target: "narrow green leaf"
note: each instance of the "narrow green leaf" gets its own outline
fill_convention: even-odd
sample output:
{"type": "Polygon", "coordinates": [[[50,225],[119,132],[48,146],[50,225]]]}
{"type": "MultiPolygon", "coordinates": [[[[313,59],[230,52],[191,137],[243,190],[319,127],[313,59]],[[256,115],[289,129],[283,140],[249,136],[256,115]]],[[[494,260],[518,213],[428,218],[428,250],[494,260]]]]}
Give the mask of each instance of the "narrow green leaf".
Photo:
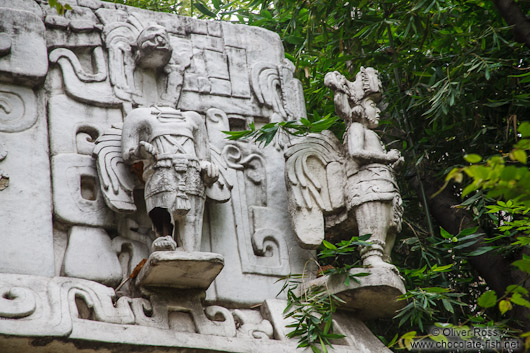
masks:
{"type": "Polygon", "coordinates": [[[203,4],[199,2],[195,2],[194,5],[200,12],[207,16],[214,18],[216,17],[216,14],[210,10],[203,4]]]}
{"type": "Polygon", "coordinates": [[[440,233],[443,238],[448,239],[452,238],[454,236],[448,232],[444,229],[440,227],[440,233]]]}
{"type": "Polygon", "coordinates": [[[453,313],[454,313],[454,310],[450,302],[446,299],[442,299],[442,303],[445,309],[450,312],[453,313]]]}
{"type": "Polygon", "coordinates": [[[469,253],[468,256],[479,256],[484,254],[490,251],[495,249],[495,247],[491,246],[484,246],[486,247],[482,247],[469,253]]]}
{"type": "Polygon", "coordinates": [[[333,244],[326,240],[323,240],[322,244],[327,248],[331,250],[337,250],[337,247],[333,244]]]}

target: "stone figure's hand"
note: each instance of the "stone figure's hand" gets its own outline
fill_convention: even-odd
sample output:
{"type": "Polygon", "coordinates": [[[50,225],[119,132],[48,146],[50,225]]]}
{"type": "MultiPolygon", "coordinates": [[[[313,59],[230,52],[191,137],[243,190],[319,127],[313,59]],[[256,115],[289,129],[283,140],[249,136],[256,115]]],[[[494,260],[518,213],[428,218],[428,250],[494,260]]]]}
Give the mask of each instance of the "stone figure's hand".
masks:
{"type": "Polygon", "coordinates": [[[391,167],[395,170],[397,170],[401,168],[401,167],[404,163],[404,159],[405,158],[401,157],[393,163],[391,167]]]}
{"type": "Polygon", "coordinates": [[[156,157],[157,153],[155,147],[151,144],[145,141],[141,141],[139,144],[138,148],[140,153],[140,156],[145,157],[153,156],[156,157]]]}
{"type": "Polygon", "coordinates": [[[391,149],[387,154],[387,155],[389,162],[397,162],[401,157],[401,155],[399,151],[395,149],[391,149]]]}
{"type": "Polygon", "coordinates": [[[329,72],[325,75],[324,84],[328,87],[335,91],[339,91],[346,92],[347,88],[346,79],[343,75],[336,71],[332,72],[329,72]]]}
{"type": "Polygon", "coordinates": [[[217,166],[208,161],[201,161],[200,163],[202,179],[206,185],[211,185],[217,181],[219,176],[219,170],[217,166]]]}

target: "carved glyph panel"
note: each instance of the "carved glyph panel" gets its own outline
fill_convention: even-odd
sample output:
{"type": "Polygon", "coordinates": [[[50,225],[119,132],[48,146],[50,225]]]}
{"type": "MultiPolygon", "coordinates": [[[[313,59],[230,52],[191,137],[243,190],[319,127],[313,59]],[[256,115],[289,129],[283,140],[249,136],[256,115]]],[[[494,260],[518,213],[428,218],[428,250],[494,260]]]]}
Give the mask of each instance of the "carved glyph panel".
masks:
{"type": "Polygon", "coordinates": [[[91,156],[76,154],[60,154],[52,157],[53,189],[53,202],[55,215],[64,222],[72,224],[103,227],[112,227],[115,223],[115,216],[110,209],[108,209],[101,193],[94,160],[91,156]]]}
{"type": "Polygon", "coordinates": [[[0,132],[19,132],[27,129],[34,125],[37,120],[37,101],[36,96],[32,89],[3,83],[0,83],[0,132]]]}

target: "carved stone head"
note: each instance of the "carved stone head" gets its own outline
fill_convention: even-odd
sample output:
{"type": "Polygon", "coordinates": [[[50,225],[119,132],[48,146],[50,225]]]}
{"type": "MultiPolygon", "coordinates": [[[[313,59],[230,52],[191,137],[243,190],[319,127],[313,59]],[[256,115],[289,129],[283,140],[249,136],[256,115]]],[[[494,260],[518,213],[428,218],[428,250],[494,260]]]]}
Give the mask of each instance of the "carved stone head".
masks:
{"type": "Polygon", "coordinates": [[[172,49],[170,45],[169,36],[165,28],[158,25],[151,25],[142,30],[137,39],[137,43],[136,64],[142,68],[151,69],[155,69],[163,67],[168,64],[172,54],[172,49]]]}

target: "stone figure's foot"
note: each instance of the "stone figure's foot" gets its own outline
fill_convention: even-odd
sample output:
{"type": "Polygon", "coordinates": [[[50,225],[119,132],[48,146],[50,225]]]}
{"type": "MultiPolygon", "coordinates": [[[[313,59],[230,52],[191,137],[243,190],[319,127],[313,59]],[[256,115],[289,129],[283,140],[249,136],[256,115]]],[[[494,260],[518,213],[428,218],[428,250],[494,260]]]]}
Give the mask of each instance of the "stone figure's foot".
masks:
{"type": "Polygon", "coordinates": [[[391,264],[384,261],[381,257],[377,256],[369,256],[363,260],[363,266],[370,268],[377,268],[388,269],[396,273],[397,274],[399,274],[399,272],[395,266],[391,264]]]}
{"type": "Polygon", "coordinates": [[[177,245],[173,238],[172,237],[168,235],[169,236],[164,236],[156,238],[153,242],[151,248],[151,252],[160,251],[173,251],[176,249],[177,245]]]}

